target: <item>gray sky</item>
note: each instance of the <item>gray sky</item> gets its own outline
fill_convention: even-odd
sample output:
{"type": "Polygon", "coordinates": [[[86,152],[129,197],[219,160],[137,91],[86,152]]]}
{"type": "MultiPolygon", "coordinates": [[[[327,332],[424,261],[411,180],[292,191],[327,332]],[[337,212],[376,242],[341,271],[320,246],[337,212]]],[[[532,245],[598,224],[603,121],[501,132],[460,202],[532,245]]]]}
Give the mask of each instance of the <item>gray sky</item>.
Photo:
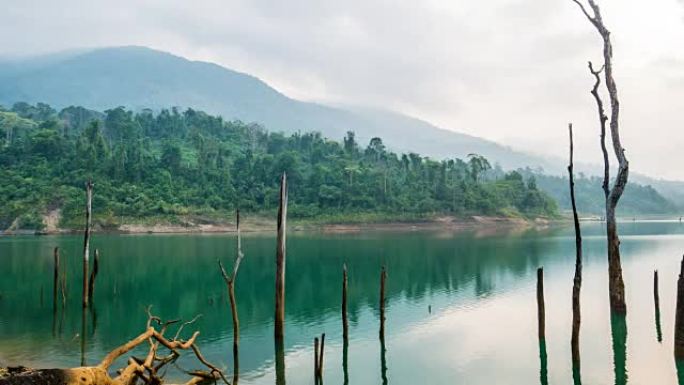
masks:
{"type": "MultiPolygon", "coordinates": [[[[575,122],[578,161],[601,162],[595,106],[588,92],[593,82],[585,64],[589,58],[601,64],[600,38],[571,0],[393,0],[206,0],[120,0],[116,1],[64,0],[60,1],[0,0],[0,37],[0,55],[34,54],[73,48],[119,45],[144,45],[194,59],[210,61],[259,77],[290,96],[305,100],[384,107],[425,119],[441,126],[498,141],[518,149],[544,155],[567,156],[567,121],[575,122]]],[[[613,32],[616,76],[622,103],[622,138],[634,171],[684,181],[684,150],[684,102],[684,0],[600,0],[606,23],[613,32]]]]}

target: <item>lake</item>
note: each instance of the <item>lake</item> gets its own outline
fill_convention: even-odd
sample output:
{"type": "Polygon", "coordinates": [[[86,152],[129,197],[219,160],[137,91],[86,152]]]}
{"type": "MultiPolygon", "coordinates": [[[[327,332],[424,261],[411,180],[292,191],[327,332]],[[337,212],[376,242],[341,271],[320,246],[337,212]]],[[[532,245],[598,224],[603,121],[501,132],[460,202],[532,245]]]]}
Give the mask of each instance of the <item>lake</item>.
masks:
{"type": "MultiPolygon", "coordinates": [[[[455,233],[426,231],[319,234],[290,233],[288,239],[286,287],[285,374],[288,384],[313,384],[313,338],[326,332],[324,382],[338,384],[344,383],[342,331],[340,314],[342,265],[348,265],[350,337],[347,362],[349,384],[493,384],[572,383],[571,350],[571,294],[574,265],[574,236],[570,226],[544,229],[476,230],[455,233]],[[541,356],[537,335],[536,268],[544,266],[546,310],[546,356],[541,356]],[[382,265],[388,268],[385,351],[379,342],[379,278],[382,265]]],[[[232,325],[225,284],[216,265],[218,257],[231,269],[235,253],[235,235],[94,235],[91,246],[100,250],[100,267],[93,310],[86,319],[85,361],[94,365],[110,350],[143,332],[147,317],[144,309],[150,304],[154,313],[166,319],[202,317],[185,332],[202,331],[197,343],[208,360],[230,373],[232,365],[232,325]]],[[[613,339],[608,301],[606,242],[602,223],[583,223],[585,254],[582,294],[581,373],[583,384],[678,384],[673,352],[674,305],[679,266],[684,248],[684,225],[676,221],[627,222],[620,223],[623,265],[628,311],[625,334],[621,327],[613,339]],[[653,270],[659,269],[662,341],[658,341],[653,296],[653,270]]],[[[81,236],[0,237],[0,363],[44,367],[78,367],[81,360],[81,236]],[[52,249],[58,245],[67,270],[69,295],[65,310],[52,317],[52,249]]],[[[240,384],[275,384],[273,325],[275,257],[275,234],[243,234],[244,259],[235,284],[241,325],[240,384]]],[[[168,379],[188,378],[180,371],[202,367],[188,354],[169,370],[168,379]]],[[[126,364],[122,357],[117,368],[126,364]]]]}

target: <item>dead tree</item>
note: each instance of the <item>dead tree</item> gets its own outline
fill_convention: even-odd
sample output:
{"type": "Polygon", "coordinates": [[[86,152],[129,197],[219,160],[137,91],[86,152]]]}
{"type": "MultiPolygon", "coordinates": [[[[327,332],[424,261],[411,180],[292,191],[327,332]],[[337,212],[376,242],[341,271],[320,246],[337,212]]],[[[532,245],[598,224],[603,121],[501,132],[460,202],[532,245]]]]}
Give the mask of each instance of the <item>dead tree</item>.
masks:
{"type": "Polygon", "coordinates": [[[571,0],[578,5],[583,13],[601,36],[603,43],[603,55],[604,63],[603,68],[595,71],[590,61],[589,68],[596,80],[595,84],[591,92],[597,103],[601,133],[601,144],[604,161],[604,174],[603,187],[606,203],[606,214],[607,244],[609,267],[609,290],[611,310],[620,314],[626,314],[625,292],[620,259],[620,243],[617,230],[616,215],[616,208],[628,181],[629,169],[629,163],[620,139],[619,124],[620,107],[616,83],[613,76],[612,53],[612,44],[610,38],[610,32],[604,24],[599,7],[594,0],[588,0],[589,10],[578,0],[571,0]],[[612,187],[610,187],[610,166],[605,142],[606,130],[606,123],[608,121],[612,140],[613,150],[618,161],[618,171],[612,187]],[[604,75],[605,84],[610,100],[610,119],[605,113],[598,90],[601,71],[604,75]]]}
{"type": "Polygon", "coordinates": [[[150,314],[148,309],[148,319],[146,331],[133,339],[115,349],[105,356],[98,365],[84,367],[60,369],[32,369],[22,368],[11,371],[8,375],[0,376],[0,385],[51,385],[55,384],[72,385],[133,385],[141,382],[148,385],[164,384],[163,368],[167,365],[175,362],[184,350],[192,350],[198,361],[208,368],[208,370],[187,372],[192,377],[184,384],[188,385],[207,384],[214,384],[220,380],[229,383],[221,371],[205,359],[195,342],[199,334],[196,330],[188,340],[181,339],[180,335],[183,327],[189,325],[192,321],[181,324],[174,338],[168,339],[165,334],[170,326],[179,321],[164,321],[150,314]],[[116,360],[140,345],[147,342],[150,346],[147,355],[143,358],[130,357],[125,367],[118,371],[118,376],[110,377],[109,370],[116,360]],[[164,355],[157,355],[160,347],[166,348],[170,353],[164,355]]]}
{"type": "Polygon", "coordinates": [[[88,305],[89,299],[88,301],[89,287],[88,281],[89,267],[89,258],[90,236],[91,227],[92,207],[92,194],[93,184],[91,180],[86,183],[86,203],[85,224],[84,237],[83,260],[83,281],[82,304],[85,309],[88,305]]]}
{"type": "Polygon", "coordinates": [[[275,305],[274,336],[276,340],[283,340],[284,336],[285,300],[285,274],[286,252],[286,231],[287,209],[288,198],[286,174],[284,172],[281,178],[280,193],[280,198],[277,222],[277,238],[276,261],[275,296],[275,305]]]}
{"type": "Polygon", "coordinates": [[[240,264],[244,256],[241,249],[240,218],[239,208],[236,212],[236,230],[237,236],[236,255],[236,259],[234,263],[232,274],[229,277],[221,261],[218,261],[220,271],[227,285],[231,309],[231,313],[233,322],[233,357],[234,367],[233,382],[236,384],[239,370],[239,320],[235,294],[234,285],[240,264]]]}
{"type": "Polygon", "coordinates": [[[573,214],[575,237],[576,256],[572,295],[572,310],[573,314],[572,321],[572,327],[571,346],[573,367],[575,371],[579,372],[580,364],[579,337],[581,320],[580,303],[580,295],[582,280],[582,240],[580,224],[577,209],[575,195],[574,168],[573,159],[574,149],[572,123],[569,123],[569,163],[568,167],[570,195],[573,214]]]}

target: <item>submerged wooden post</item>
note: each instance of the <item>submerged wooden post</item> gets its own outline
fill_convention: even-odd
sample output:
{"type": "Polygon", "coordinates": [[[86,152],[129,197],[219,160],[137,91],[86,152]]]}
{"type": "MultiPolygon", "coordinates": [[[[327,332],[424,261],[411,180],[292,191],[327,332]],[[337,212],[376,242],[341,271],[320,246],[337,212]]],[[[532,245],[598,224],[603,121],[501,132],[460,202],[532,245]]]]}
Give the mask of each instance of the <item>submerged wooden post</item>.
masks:
{"type": "Polygon", "coordinates": [[[318,365],[318,375],[319,381],[321,381],[322,383],[323,373],[323,364],[324,354],[325,338],[325,334],[324,332],[321,336],[321,340],[318,365]]]}
{"type": "Polygon", "coordinates": [[[537,268],[537,294],[538,316],[538,335],[540,340],[545,340],[545,307],[544,303],[543,282],[543,267],[537,268]]]}
{"type": "Polygon", "coordinates": [[[85,224],[84,237],[83,260],[83,281],[82,304],[84,308],[88,306],[88,296],[89,284],[88,286],[89,260],[90,233],[92,210],[92,195],[93,183],[89,180],[86,184],[86,205],[85,224]]]}
{"type": "Polygon", "coordinates": [[[57,313],[57,301],[59,288],[60,266],[60,260],[59,247],[55,247],[53,251],[54,264],[53,269],[53,313],[57,313]]]}
{"type": "Polygon", "coordinates": [[[319,369],[318,367],[319,363],[319,341],[318,337],[314,337],[314,375],[315,381],[317,384],[319,369]]]}
{"type": "Polygon", "coordinates": [[[573,131],[571,122],[569,125],[569,163],[568,167],[569,179],[569,184],[575,235],[575,242],[576,256],[572,295],[572,327],[571,346],[573,369],[573,373],[576,378],[576,382],[579,382],[580,357],[579,342],[581,318],[580,303],[580,295],[582,280],[582,242],[581,229],[577,209],[575,195],[574,168],[573,158],[574,154],[573,131]]]}
{"type": "Polygon", "coordinates": [[[95,248],[94,255],[94,259],[93,268],[90,274],[88,294],[89,304],[93,305],[94,299],[95,282],[99,269],[99,250],[95,248]]]}
{"type": "Polygon", "coordinates": [[[658,271],[654,269],[654,296],[655,314],[656,330],[656,334],[658,342],[662,342],[662,331],[660,321],[659,293],[659,286],[658,271]]]}
{"type": "Polygon", "coordinates": [[[684,359],[684,257],[681,262],[680,273],[678,280],[677,293],[675,323],[674,350],[675,357],[678,359],[684,359]]]}
{"type": "Polygon", "coordinates": [[[343,342],[345,345],[348,341],[348,330],[347,307],[347,286],[348,280],[346,263],[343,266],[343,272],[342,295],[342,306],[341,313],[342,317],[343,337],[343,342]]]}
{"type": "Polygon", "coordinates": [[[382,267],[380,278],[380,299],[379,303],[380,309],[380,329],[379,333],[380,339],[384,340],[385,332],[384,323],[385,325],[385,293],[386,271],[384,264],[382,267]]]}
{"type": "Polygon", "coordinates": [[[285,274],[286,252],[286,227],[288,195],[287,190],[287,180],[286,175],[284,172],[281,179],[280,194],[280,199],[277,223],[277,239],[276,262],[275,295],[275,309],[274,336],[276,340],[282,340],[284,336],[285,296],[285,274]]]}

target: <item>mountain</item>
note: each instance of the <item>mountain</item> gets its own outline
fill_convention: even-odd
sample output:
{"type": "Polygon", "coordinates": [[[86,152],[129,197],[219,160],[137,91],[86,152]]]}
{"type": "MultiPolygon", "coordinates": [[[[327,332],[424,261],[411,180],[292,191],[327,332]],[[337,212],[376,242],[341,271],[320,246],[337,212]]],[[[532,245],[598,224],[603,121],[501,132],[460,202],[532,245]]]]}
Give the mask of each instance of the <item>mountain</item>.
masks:
{"type": "Polygon", "coordinates": [[[295,132],[318,131],[328,138],[339,140],[350,130],[355,132],[362,144],[377,136],[382,137],[389,148],[401,152],[416,152],[436,158],[463,157],[470,153],[479,153],[508,169],[531,166],[559,172],[557,162],[519,152],[487,140],[437,127],[427,122],[394,112],[356,108],[338,108],[289,98],[255,77],[206,62],[192,61],[171,54],[142,47],[129,46],[76,51],[0,62],[0,104],[8,106],[20,101],[32,103],[43,102],[58,108],[77,105],[96,110],[103,110],[120,106],[136,109],[148,108],[159,109],[171,106],[189,107],[220,115],[225,118],[260,123],[271,131],[295,132]]]}

